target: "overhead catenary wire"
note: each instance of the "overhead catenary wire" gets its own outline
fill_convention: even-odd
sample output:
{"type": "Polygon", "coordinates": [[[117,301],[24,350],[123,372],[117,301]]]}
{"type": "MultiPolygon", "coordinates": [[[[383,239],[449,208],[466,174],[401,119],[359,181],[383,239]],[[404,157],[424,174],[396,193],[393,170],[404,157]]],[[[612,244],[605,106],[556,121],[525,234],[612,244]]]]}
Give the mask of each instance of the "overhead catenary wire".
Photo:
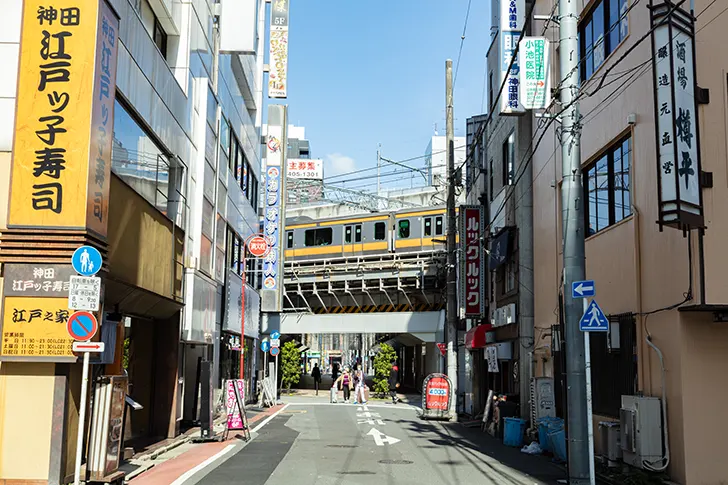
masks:
{"type": "Polygon", "coordinates": [[[453,89],[455,85],[457,80],[460,63],[464,44],[470,12],[472,0],[469,0],[466,13],[462,35],[461,34],[461,39],[456,65],[454,76],[453,85],[453,89]]]}

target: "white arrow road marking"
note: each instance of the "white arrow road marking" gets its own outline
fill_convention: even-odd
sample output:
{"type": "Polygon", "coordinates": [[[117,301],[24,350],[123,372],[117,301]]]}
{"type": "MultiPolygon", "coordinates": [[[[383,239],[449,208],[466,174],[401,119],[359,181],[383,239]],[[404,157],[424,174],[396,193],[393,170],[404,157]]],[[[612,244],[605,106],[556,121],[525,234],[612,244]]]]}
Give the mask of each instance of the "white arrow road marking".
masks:
{"type": "Polygon", "coordinates": [[[357,417],[370,418],[379,418],[382,416],[378,413],[368,412],[367,410],[367,412],[359,413],[357,413],[357,417]]]}
{"type": "Polygon", "coordinates": [[[373,427],[367,434],[372,436],[377,446],[384,446],[384,444],[390,444],[390,445],[398,443],[400,440],[396,438],[386,435],[380,431],[373,427]]]}
{"type": "Polygon", "coordinates": [[[359,419],[356,424],[367,424],[372,425],[372,426],[376,424],[379,425],[386,425],[386,424],[383,420],[379,419],[373,419],[369,418],[371,419],[359,419]]]}

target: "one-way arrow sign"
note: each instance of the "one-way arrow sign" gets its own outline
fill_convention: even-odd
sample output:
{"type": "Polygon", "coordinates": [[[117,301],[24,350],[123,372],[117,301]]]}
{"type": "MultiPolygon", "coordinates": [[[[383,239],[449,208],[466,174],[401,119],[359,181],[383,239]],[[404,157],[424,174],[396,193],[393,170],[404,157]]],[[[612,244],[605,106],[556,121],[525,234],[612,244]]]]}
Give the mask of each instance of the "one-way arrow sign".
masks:
{"type": "Polygon", "coordinates": [[[591,297],[595,296],[595,285],[593,280],[585,280],[583,281],[576,281],[572,283],[572,298],[580,298],[591,297]]]}
{"type": "Polygon", "coordinates": [[[396,438],[386,435],[380,431],[373,427],[367,434],[373,436],[375,443],[379,446],[384,446],[385,443],[390,445],[398,443],[400,440],[396,438]]]}
{"type": "Polygon", "coordinates": [[[105,342],[86,342],[74,341],[72,345],[72,350],[75,352],[83,352],[100,353],[104,352],[105,348],[105,342]]]}

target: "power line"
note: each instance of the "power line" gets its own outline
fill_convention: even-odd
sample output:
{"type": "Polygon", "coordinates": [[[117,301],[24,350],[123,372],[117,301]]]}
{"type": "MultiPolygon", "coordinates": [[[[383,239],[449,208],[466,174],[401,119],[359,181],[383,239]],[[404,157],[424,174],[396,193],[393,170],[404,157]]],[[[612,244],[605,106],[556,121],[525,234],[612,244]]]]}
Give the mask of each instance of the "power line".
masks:
{"type": "Polygon", "coordinates": [[[456,84],[460,62],[463,49],[464,42],[466,34],[467,27],[471,6],[472,0],[469,0],[462,34],[456,66],[453,83],[453,87],[456,84]]]}

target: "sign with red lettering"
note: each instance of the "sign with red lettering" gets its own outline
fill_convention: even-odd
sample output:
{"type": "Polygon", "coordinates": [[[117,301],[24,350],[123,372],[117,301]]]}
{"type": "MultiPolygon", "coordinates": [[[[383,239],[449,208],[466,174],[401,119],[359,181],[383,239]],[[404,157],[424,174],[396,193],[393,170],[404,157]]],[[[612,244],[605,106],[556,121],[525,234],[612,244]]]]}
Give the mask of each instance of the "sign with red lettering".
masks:
{"type": "Polygon", "coordinates": [[[448,418],[451,400],[451,384],[449,378],[444,374],[430,374],[425,379],[423,386],[423,417],[428,418],[448,418]]]}
{"type": "Polygon", "coordinates": [[[462,318],[485,318],[485,260],[481,235],[483,227],[484,215],[482,206],[460,206],[460,242],[462,246],[459,271],[460,289],[459,295],[461,314],[462,318]]]}
{"type": "Polygon", "coordinates": [[[271,248],[269,241],[264,237],[260,235],[254,235],[248,239],[247,244],[248,251],[252,256],[257,258],[264,257],[268,254],[271,248]]]}
{"type": "Polygon", "coordinates": [[[443,357],[445,356],[447,348],[447,345],[444,343],[437,343],[436,345],[440,352],[443,357]]]}

